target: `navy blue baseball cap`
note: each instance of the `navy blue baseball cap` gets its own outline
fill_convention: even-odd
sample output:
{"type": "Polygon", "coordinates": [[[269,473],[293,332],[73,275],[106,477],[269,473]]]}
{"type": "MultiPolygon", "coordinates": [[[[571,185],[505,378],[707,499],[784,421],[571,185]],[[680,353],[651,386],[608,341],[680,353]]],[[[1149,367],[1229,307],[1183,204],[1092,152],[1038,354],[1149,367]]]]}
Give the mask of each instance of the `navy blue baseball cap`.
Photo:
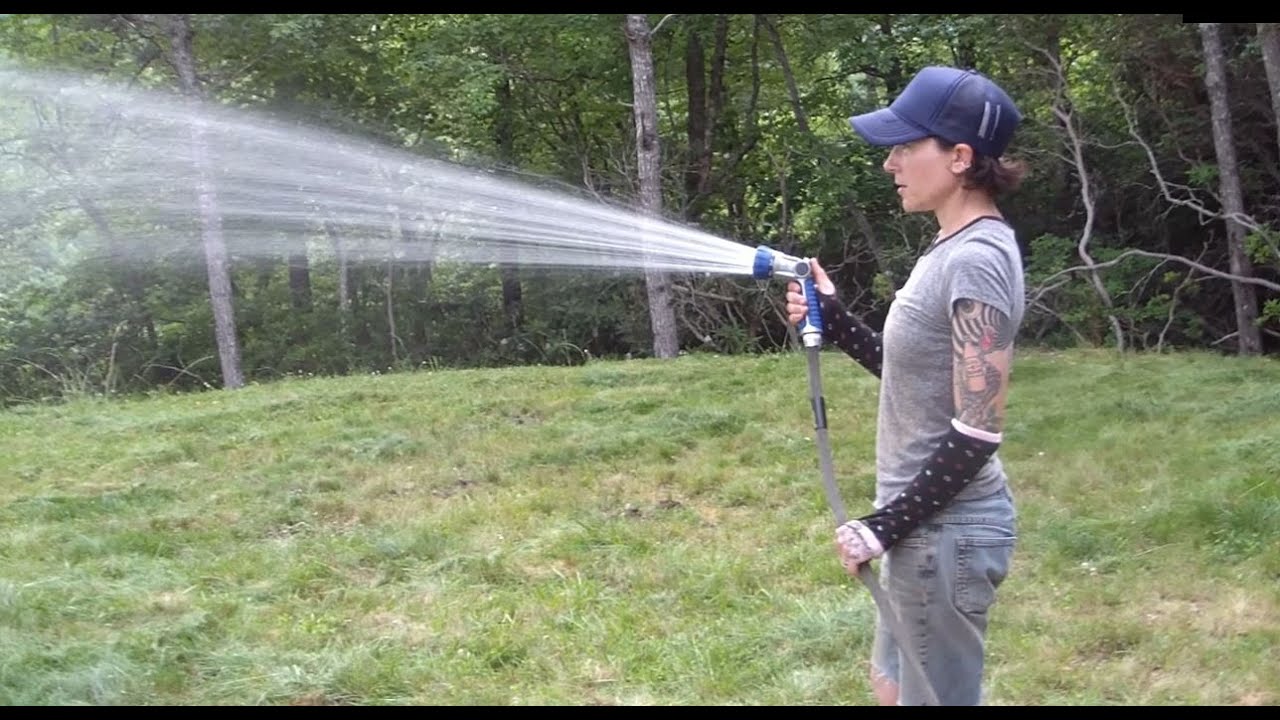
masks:
{"type": "Polygon", "coordinates": [[[919,71],[889,107],[849,118],[850,124],[859,135],[872,145],[887,146],[907,143],[935,135],[950,142],[968,144],[979,154],[998,158],[1004,153],[1022,117],[1009,95],[991,80],[976,71],[940,66],[928,66],[919,71]]]}

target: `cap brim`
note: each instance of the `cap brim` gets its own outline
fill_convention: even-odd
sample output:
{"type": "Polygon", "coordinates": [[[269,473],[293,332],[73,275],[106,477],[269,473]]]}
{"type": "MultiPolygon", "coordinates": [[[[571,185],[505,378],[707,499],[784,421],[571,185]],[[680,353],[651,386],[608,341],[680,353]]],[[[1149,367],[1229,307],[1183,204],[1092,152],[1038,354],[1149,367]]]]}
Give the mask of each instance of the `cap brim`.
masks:
{"type": "Polygon", "coordinates": [[[879,146],[887,146],[910,142],[928,137],[928,133],[905,121],[890,109],[886,108],[875,111],[850,117],[849,122],[853,129],[868,143],[879,146]]]}

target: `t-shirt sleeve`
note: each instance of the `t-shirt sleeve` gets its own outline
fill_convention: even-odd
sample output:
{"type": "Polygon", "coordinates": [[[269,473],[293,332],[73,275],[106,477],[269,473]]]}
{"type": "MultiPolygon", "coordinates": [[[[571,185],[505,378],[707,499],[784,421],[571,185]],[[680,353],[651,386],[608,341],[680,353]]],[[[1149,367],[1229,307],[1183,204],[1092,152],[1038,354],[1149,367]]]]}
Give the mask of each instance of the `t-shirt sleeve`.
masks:
{"type": "Polygon", "coordinates": [[[949,280],[948,299],[949,307],[953,308],[958,300],[965,298],[978,301],[997,309],[1010,318],[1014,317],[1015,300],[1013,296],[1015,284],[1012,274],[1014,270],[1005,251],[993,242],[979,237],[968,240],[953,252],[949,259],[946,276],[949,280]]]}

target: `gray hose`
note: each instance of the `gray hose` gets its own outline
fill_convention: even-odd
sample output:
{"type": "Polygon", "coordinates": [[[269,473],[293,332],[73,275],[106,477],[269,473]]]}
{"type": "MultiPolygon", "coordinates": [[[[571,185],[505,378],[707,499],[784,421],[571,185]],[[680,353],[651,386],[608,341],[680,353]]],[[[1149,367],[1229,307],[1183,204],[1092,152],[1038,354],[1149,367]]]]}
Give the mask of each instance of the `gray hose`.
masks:
{"type": "MultiPolygon", "coordinates": [[[[826,418],[825,403],[821,389],[820,346],[813,345],[807,348],[809,382],[819,456],[826,497],[835,517],[837,527],[847,521],[847,512],[835,481],[826,418]]],[[[857,576],[869,590],[883,618],[887,621],[900,649],[922,680],[929,705],[941,705],[919,660],[914,643],[907,642],[910,636],[891,604],[887,595],[875,576],[871,563],[867,561],[858,568],[857,576]]]]}

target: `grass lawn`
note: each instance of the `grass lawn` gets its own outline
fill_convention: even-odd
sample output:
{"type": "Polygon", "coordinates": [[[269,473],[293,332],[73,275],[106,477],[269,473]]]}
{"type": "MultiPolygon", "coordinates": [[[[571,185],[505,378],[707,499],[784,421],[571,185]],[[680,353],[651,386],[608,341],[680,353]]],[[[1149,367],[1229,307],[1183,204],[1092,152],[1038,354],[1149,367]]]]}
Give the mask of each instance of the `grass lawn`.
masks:
{"type": "MultiPolygon", "coordinates": [[[[865,671],[875,609],[869,593],[836,562],[814,441],[803,354],[752,357],[684,356],[678,359],[284,381],[234,391],[16,408],[0,413],[0,700],[9,704],[872,704],[865,671]]],[[[1106,352],[1026,352],[1014,368],[1003,456],[1020,510],[1020,540],[1014,566],[993,610],[988,675],[991,704],[1277,704],[1280,694],[1280,362],[1189,354],[1116,358],[1106,352]]],[[[877,381],[839,352],[826,352],[823,373],[835,467],[851,514],[870,508],[877,381]]]]}

